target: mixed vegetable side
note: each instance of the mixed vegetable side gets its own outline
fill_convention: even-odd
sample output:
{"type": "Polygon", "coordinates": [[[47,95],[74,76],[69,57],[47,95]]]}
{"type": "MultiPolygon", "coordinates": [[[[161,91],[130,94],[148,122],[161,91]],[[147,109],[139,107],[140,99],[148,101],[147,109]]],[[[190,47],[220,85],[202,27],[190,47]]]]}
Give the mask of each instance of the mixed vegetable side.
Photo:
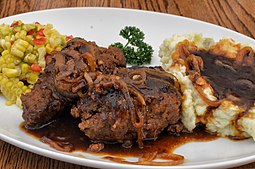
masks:
{"type": "Polygon", "coordinates": [[[62,49],[68,40],[72,39],[72,36],[68,36],[62,35],[55,30],[51,24],[43,25],[37,22],[30,24],[26,24],[19,21],[15,21],[10,25],[4,24],[0,25],[0,50],[1,54],[0,61],[0,89],[3,94],[8,100],[5,104],[10,105],[15,103],[21,107],[20,95],[30,91],[34,84],[37,80],[39,76],[40,72],[42,72],[47,63],[51,58],[51,54],[62,49]]]}

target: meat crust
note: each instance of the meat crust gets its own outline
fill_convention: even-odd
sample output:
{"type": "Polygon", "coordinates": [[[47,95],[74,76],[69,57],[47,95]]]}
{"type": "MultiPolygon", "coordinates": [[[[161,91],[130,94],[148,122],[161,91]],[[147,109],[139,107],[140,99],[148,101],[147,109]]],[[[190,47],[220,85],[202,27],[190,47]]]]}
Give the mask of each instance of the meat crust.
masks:
{"type": "Polygon", "coordinates": [[[121,50],[113,47],[105,48],[99,47],[93,42],[88,42],[80,38],[75,38],[68,42],[65,48],[60,52],[54,54],[51,63],[47,65],[44,72],[40,77],[31,92],[21,96],[22,103],[23,109],[24,107],[23,116],[27,128],[39,128],[53,120],[62,113],[70,111],[70,105],[76,102],[80,95],[88,89],[88,84],[84,77],[86,72],[100,71],[106,73],[111,73],[115,67],[123,67],[126,65],[125,58],[121,50]]]}
{"type": "Polygon", "coordinates": [[[179,86],[175,78],[169,74],[163,71],[157,70],[159,68],[125,68],[121,69],[116,69],[113,75],[108,75],[100,74],[93,77],[94,87],[85,97],[79,100],[76,106],[72,108],[71,113],[74,117],[81,118],[81,122],[78,127],[92,140],[102,142],[117,142],[122,143],[126,147],[130,147],[133,141],[137,139],[139,145],[142,149],[142,140],[149,139],[156,139],[159,133],[160,133],[166,128],[177,123],[180,118],[180,112],[181,96],[179,90],[179,86]]]}

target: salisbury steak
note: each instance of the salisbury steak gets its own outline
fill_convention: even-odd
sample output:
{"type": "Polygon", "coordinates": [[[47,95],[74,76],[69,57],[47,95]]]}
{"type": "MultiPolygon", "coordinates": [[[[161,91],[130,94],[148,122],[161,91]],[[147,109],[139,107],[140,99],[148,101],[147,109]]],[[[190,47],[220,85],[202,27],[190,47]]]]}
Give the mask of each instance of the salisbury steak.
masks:
{"type": "Polygon", "coordinates": [[[78,127],[91,139],[97,142],[116,142],[123,143],[123,146],[128,147],[132,146],[132,142],[137,139],[140,148],[144,147],[142,141],[146,139],[156,139],[158,134],[168,127],[177,123],[180,118],[180,113],[181,95],[179,89],[179,85],[176,80],[175,77],[163,71],[159,68],[118,68],[112,75],[96,74],[90,73],[91,81],[93,81],[93,87],[89,89],[89,93],[79,100],[76,106],[72,108],[71,113],[76,118],[81,118],[81,122],[78,127]]]}
{"type": "Polygon", "coordinates": [[[86,72],[101,71],[99,72],[112,73],[115,67],[125,67],[126,63],[125,58],[121,50],[113,47],[105,48],[97,46],[94,42],[88,42],[80,38],[75,38],[68,42],[65,48],[60,52],[54,54],[52,60],[49,65],[47,65],[44,72],[40,77],[31,92],[21,96],[22,104],[24,110],[23,113],[23,117],[26,123],[26,128],[39,128],[55,119],[59,115],[64,112],[68,112],[70,109],[70,105],[74,104],[78,99],[88,88],[88,84],[86,80],[87,76],[86,72]]]}
{"type": "Polygon", "coordinates": [[[70,100],[69,100],[58,93],[54,85],[54,81],[51,75],[52,67],[54,66],[51,62],[45,69],[43,74],[39,78],[31,92],[26,93],[26,95],[22,95],[21,97],[23,108],[23,117],[25,120],[27,129],[28,128],[39,128],[48,123],[52,121],[54,117],[55,117],[62,113],[65,109],[70,107],[70,104],[65,104],[70,102],[70,100]]]}

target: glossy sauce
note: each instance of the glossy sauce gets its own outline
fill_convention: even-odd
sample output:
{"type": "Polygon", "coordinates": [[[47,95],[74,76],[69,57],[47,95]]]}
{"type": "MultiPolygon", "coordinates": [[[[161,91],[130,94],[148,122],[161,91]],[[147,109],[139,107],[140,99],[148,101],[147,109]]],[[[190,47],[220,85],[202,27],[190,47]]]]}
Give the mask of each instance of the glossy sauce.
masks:
{"type": "Polygon", "coordinates": [[[229,96],[233,96],[239,99],[232,100],[237,104],[241,106],[246,106],[246,108],[250,108],[254,104],[255,100],[255,65],[253,61],[246,61],[245,63],[245,58],[249,59],[248,58],[249,52],[243,57],[244,61],[238,63],[236,60],[227,58],[222,56],[213,55],[206,51],[201,51],[194,54],[199,56],[203,59],[204,67],[201,71],[201,75],[207,79],[213,88],[215,92],[214,94],[217,98],[221,99],[226,98],[229,96]]]}
{"type": "MultiPolygon", "coordinates": [[[[105,156],[104,158],[112,161],[124,163],[128,163],[121,158],[124,157],[141,157],[152,153],[163,154],[170,154],[178,147],[186,143],[197,141],[211,141],[217,139],[218,137],[212,134],[210,134],[200,129],[196,129],[193,134],[184,133],[179,136],[170,135],[166,133],[162,133],[156,141],[144,141],[144,149],[139,149],[136,143],[132,148],[124,148],[119,144],[105,144],[104,149],[96,154],[105,156]]],[[[84,133],[79,130],[78,125],[80,121],[79,119],[75,119],[69,115],[59,118],[47,126],[40,129],[34,130],[30,130],[26,129],[23,122],[20,126],[21,129],[30,135],[38,139],[44,140],[43,138],[45,137],[50,139],[57,143],[61,148],[67,146],[72,148],[66,150],[70,151],[81,151],[88,152],[88,146],[92,143],[90,139],[84,135],[84,133]]],[[[172,158],[179,158],[177,154],[172,158]]]]}

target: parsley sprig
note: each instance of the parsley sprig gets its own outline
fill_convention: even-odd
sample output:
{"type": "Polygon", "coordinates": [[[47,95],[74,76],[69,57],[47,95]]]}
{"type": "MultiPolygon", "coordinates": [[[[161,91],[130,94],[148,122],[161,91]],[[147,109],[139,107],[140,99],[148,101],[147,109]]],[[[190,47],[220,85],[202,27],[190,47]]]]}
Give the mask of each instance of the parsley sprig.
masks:
{"type": "Polygon", "coordinates": [[[138,28],[134,26],[126,26],[125,28],[120,31],[119,35],[128,41],[127,42],[124,46],[122,43],[118,42],[113,44],[112,46],[114,46],[120,48],[123,52],[126,58],[127,63],[133,65],[139,65],[148,64],[152,61],[151,60],[153,54],[153,50],[152,47],[148,44],[144,42],[145,36],[143,32],[138,28]]]}

